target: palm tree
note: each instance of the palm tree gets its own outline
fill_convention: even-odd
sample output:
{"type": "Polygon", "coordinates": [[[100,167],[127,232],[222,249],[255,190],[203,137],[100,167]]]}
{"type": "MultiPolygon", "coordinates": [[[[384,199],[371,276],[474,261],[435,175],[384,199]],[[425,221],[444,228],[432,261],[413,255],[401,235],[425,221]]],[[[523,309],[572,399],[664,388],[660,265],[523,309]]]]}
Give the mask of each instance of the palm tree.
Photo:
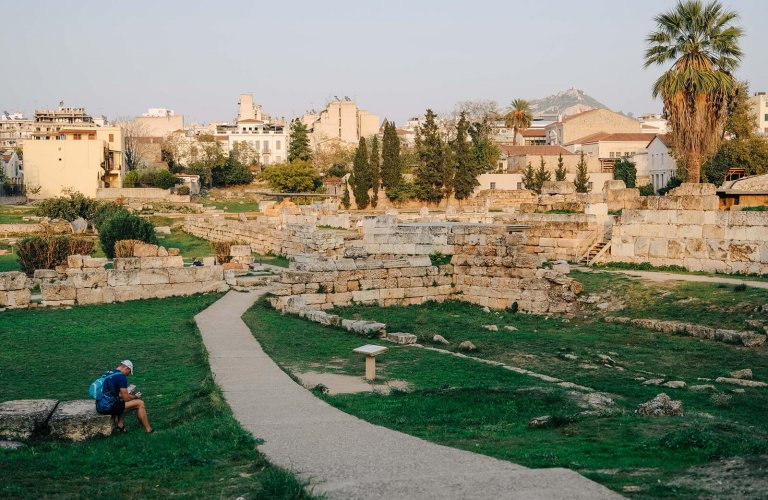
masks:
{"type": "Polygon", "coordinates": [[[532,122],[532,115],[528,101],[521,99],[516,99],[511,102],[512,108],[504,117],[505,125],[508,128],[513,128],[514,135],[513,138],[513,145],[517,145],[517,138],[518,132],[526,129],[530,127],[532,122]]]}
{"type": "Polygon", "coordinates": [[[724,9],[718,0],[705,5],[699,0],[681,1],[671,10],[656,17],[657,31],[652,32],[647,39],[649,46],[645,55],[645,67],[672,62],[672,66],[654,83],[653,96],[661,98],[669,120],[673,144],[679,160],[686,166],[688,182],[700,182],[700,171],[703,158],[717,150],[727,115],[727,104],[730,97],[736,90],[737,83],[732,74],[743,56],[738,42],[744,31],[730,23],[739,17],[736,12],[724,9]]]}

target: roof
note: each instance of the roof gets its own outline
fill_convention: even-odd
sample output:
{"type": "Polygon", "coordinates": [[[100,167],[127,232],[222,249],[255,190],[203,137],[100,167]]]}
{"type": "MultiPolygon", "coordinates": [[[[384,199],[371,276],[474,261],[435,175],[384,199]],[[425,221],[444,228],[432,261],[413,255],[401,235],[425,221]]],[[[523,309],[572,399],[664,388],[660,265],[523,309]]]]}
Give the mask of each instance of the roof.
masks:
{"type": "Polygon", "coordinates": [[[648,146],[654,140],[658,138],[665,146],[669,148],[672,146],[672,142],[671,137],[669,134],[657,134],[656,136],[649,141],[648,146]]]}
{"type": "Polygon", "coordinates": [[[334,176],[328,176],[323,180],[323,184],[340,184],[344,182],[341,178],[334,176]]]}
{"type": "Polygon", "coordinates": [[[592,109],[588,110],[566,117],[559,121],[551,123],[548,126],[556,125],[564,123],[592,112],[598,111],[604,108],[594,108],[596,109],[592,109]]]}
{"type": "Polygon", "coordinates": [[[510,156],[556,156],[561,154],[564,156],[575,154],[560,146],[554,145],[540,145],[518,146],[511,146],[501,145],[500,150],[510,156]]]}
{"type": "Polygon", "coordinates": [[[242,120],[238,120],[237,124],[238,123],[260,123],[264,122],[262,120],[252,119],[246,119],[242,120]]]}
{"type": "Polygon", "coordinates": [[[546,137],[546,130],[542,128],[528,128],[530,129],[525,129],[520,132],[523,137],[546,137]]]}
{"type": "Polygon", "coordinates": [[[12,154],[4,154],[3,153],[2,158],[5,162],[9,162],[11,160],[12,156],[12,154]]]}
{"type": "Polygon", "coordinates": [[[600,132],[598,133],[589,135],[567,143],[566,145],[581,144],[586,144],[600,142],[642,142],[647,143],[654,139],[657,134],[649,133],[612,133],[600,132]]]}

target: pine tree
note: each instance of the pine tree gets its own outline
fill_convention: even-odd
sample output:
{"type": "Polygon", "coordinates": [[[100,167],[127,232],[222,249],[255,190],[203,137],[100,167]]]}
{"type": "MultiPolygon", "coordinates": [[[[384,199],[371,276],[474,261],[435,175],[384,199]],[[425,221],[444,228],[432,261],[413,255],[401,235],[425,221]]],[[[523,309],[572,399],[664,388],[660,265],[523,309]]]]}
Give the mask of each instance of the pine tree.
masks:
{"type": "Polygon", "coordinates": [[[310,161],[311,155],[309,144],[308,130],[306,127],[300,120],[296,119],[291,124],[291,130],[290,143],[288,153],[288,161],[293,162],[297,160],[304,161],[310,161]]]}
{"type": "Polygon", "coordinates": [[[382,144],[382,159],[381,176],[382,184],[385,189],[389,189],[396,188],[402,181],[402,173],[400,153],[400,141],[397,135],[395,124],[392,122],[385,121],[384,128],[384,134],[382,144]]]}
{"type": "Polygon", "coordinates": [[[345,181],[343,196],[341,202],[345,209],[349,209],[351,205],[350,195],[347,183],[345,181]]]}
{"type": "Polygon", "coordinates": [[[352,185],[353,191],[358,209],[364,209],[368,207],[370,201],[369,194],[369,189],[371,185],[371,175],[365,138],[361,137],[355,155],[353,164],[352,185]]]}
{"type": "Polygon", "coordinates": [[[456,199],[461,200],[468,198],[472,193],[478,184],[477,177],[478,164],[477,157],[473,154],[472,145],[468,140],[468,134],[469,124],[466,118],[466,113],[462,112],[457,127],[456,136],[455,140],[451,143],[454,169],[454,179],[455,195],[456,199]]]}
{"type": "Polygon", "coordinates": [[[577,172],[576,177],[574,182],[578,193],[587,193],[588,191],[589,176],[588,175],[587,166],[584,155],[583,150],[581,153],[580,159],[577,165],[577,172]]]}
{"type": "Polygon", "coordinates": [[[546,163],[542,156],[540,159],[540,167],[536,170],[534,178],[535,191],[539,194],[541,194],[542,189],[544,182],[551,180],[551,174],[546,168],[546,163]]]}
{"type": "Polygon", "coordinates": [[[440,135],[433,111],[428,108],[424,126],[420,128],[420,132],[417,136],[417,148],[419,160],[419,164],[415,170],[415,182],[418,199],[428,202],[439,203],[444,195],[446,175],[446,149],[440,135]]]}
{"type": "Polygon", "coordinates": [[[566,175],[567,171],[564,165],[564,160],[561,152],[558,158],[558,163],[557,168],[555,172],[555,181],[566,181],[566,175]]]}
{"type": "Polygon", "coordinates": [[[371,142],[371,148],[369,164],[371,176],[371,186],[373,193],[371,199],[371,207],[376,208],[378,201],[378,193],[380,185],[380,177],[381,175],[378,138],[374,136],[371,142]]]}
{"type": "Polygon", "coordinates": [[[535,172],[532,166],[529,162],[526,168],[523,172],[523,177],[522,181],[525,189],[535,191],[535,172]]]}

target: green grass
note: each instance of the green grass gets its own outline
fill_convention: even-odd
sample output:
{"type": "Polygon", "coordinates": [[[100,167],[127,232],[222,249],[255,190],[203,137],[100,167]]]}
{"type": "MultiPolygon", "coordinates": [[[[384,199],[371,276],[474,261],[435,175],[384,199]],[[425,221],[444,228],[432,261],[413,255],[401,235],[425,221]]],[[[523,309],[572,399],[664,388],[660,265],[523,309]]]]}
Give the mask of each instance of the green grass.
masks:
{"type": "Polygon", "coordinates": [[[639,263],[618,262],[596,263],[593,268],[607,270],[636,270],[641,271],[664,272],[693,275],[707,276],[721,278],[728,278],[745,280],[750,281],[768,281],[768,275],[744,274],[715,273],[699,271],[688,271],[685,267],[676,265],[655,266],[647,262],[639,263]]]}
{"type": "Polygon", "coordinates": [[[7,498],[76,497],[117,497],[138,498],[177,496],[191,498],[306,498],[300,483],[293,476],[268,464],[255,448],[254,438],[240,427],[213,382],[202,342],[192,316],[215,301],[217,294],[96,306],[81,306],[70,309],[10,311],[3,313],[0,333],[0,392],[3,400],[28,398],[85,399],[90,382],[122,359],[131,358],[138,374],[129,379],[142,390],[156,434],[145,434],[132,414],[125,420],[129,433],[75,444],[44,438],[31,442],[29,447],[18,451],[0,450],[0,496],[7,498]]]}
{"type": "Polygon", "coordinates": [[[209,241],[192,235],[181,230],[173,229],[170,235],[164,234],[158,234],[158,243],[162,246],[168,248],[179,248],[182,256],[188,259],[195,257],[201,258],[206,256],[210,256],[214,255],[211,248],[209,241]]]}
{"type": "Polygon", "coordinates": [[[264,255],[254,254],[255,262],[260,263],[272,265],[281,267],[288,268],[289,264],[288,258],[279,255],[269,254],[264,255]]]}
{"type": "Polygon", "coordinates": [[[34,208],[30,207],[23,207],[0,205],[0,224],[8,224],[25,223],[23,217],[34,215],[34,208]]]}
{"type": "MultiPolygon", "coordinates": [[[[415,348],[386,344],[391,350],[377,359],[378,371],[384,380],[406,380],[411,384],[410,392],[395,391],[389,396],[365,393],[321,397],[334,406],[372,422],[447,445],[486,454],[531,467],[569,467],[621,493],[624,485],[641,485],[640,498],[672,497],[697,498],[702,492],[673,485],[669,481],[686,474],[686,468],[733,456],[755,456],[768,453],[767,390],[747,388],[744,394],[730,393],[731,386],[696,380],[701,377],[713,380],[729,371],[749,367],[757,380],[768,380],[768,354],[765,349],[752,349],[604,323],[597,314],[577,318],[545,317],[502,311],[486,313],[481,308],[460,302],[403,307],[353,306],[332,311],[348,318],[361,318],[386,322],[388,331],[413,332],[428,346],[434,333],[448,337],[451,351],[463,340],[471,340],[480,349],[473,355],[532,370],[613,394],[618,412],[605,417],[573,417],[577,410],[571,397],[555,386],[499,368],[415,348]],[[641,417],[632,413],[638,404],[649,400],[662,391],[684,402],[686,417],[641,417]],[[713,383],[721,395],[714,401],[712,394],[643,385],[635,377],[652,378],[657,376],[671,380],[684,380],[690,385],[713,383]],[[543,429],[528,429],[528,419],[543,415],[557,416],[558,425],[543,429]],[[482,328],[483,324],[514,325],[518,331],[489,332],[482,328]],[[609,354],[623,370],[602,365],[598,356],[609,354]],[[579,356],[577,362],[562,358],[565,352],[579,356]],[[593,365],[596,369],[579,368],[582,363],[593,365]]],[[[345,332],[277,313],[261,301],[243,317],[270,356],[289,371],[317,370],[361,376],[364,360],[350,351],[368,341],[345,332]]],[[[586,288],[601,287],[604,292],[609,283],[590,282],[586,288]]],[[[764,291],[752,298],[765,304],[768,294],[764,291]]],[[[644,316],[659,316],[646,310],[644,316]]]]}
{"type": "Polygon", "coordinates": [[[768,206],[764,205],[759,205],[761,206],[750,206],[742,208],[742,211],[760,211],[758,212],[768,211],[768,206]]]}
{"type": "MultiPolygon", "coordinates": [[[[13,251],[4,255],[0,255],[0,272],[15,271],[21,270],[17,260],[17,256],[13,251]]],[[[5,250],[13,250],[9,245],[0,244],[0,249],[5,250]]]]}
{"type": "Polygon", "coordinates": [[[257,202],[240,200],[227,200],[225,201],[204,202],[206,206],[212,206],[219,210],[223,210],[228,213],[259,212],[259,206],[257,202]]]}

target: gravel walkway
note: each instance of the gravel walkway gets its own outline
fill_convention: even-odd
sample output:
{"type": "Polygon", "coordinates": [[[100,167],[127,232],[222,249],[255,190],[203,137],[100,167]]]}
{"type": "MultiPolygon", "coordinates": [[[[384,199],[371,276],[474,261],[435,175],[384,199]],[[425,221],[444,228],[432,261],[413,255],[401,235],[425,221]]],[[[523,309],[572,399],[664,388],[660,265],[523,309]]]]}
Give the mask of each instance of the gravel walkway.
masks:
{"type": "Polygon", "coordinates": [[[574,266],[575,269],[585,272],[599,271],[626,275],[654,282],[677,281],[730,284],[735,285],[745,284],[746,286],[755,288],[768,289],[768,281],[754,281],[749,279],[749,276],[745,276],[744,279],[701,275],[688,274],[654,271],[627,270],[607,269],[596,269],[580,266],[574,266]]]}
{"type": "Polygon", "coordinates": [[[303,479],[310,480],[313,491],[332,499],[442,499],[493,498],[516,499],[588,499],[621,498],[616,493],[568,469],[530,469],[505,461],[432,443],[369,423],[333,408],[296,383],[267,356],[240,317],[263,292],[231,292],[195,317],[209,355],[209,362],[215,378],[239,422],[257,438],[264,441],[258,448],[271,463],[289,469],[303,479]]]}

